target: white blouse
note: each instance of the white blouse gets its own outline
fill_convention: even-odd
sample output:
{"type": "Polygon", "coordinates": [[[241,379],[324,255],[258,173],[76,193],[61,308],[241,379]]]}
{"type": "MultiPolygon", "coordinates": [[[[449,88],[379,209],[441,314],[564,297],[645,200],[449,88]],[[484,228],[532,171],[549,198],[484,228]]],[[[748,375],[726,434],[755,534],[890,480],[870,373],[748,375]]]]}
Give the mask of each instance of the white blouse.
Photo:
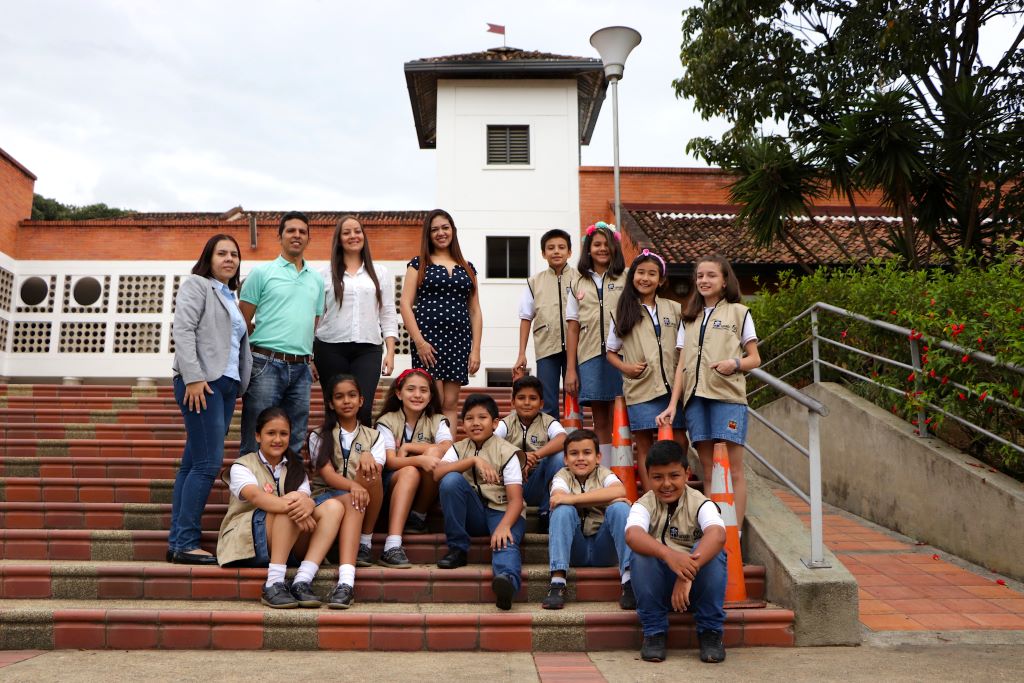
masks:
{"type": "Polygon", "coordinates": [[[398,339],[398,328],[394,297],[394,282],[385,267],[373,264],[381,290],[381,306],[377,305],[376,290],[373,281],[362,265],[354,276],[346,271],[343,276],[344,288],[342,307],[338,305],[334,292],[330,266],[321,271],[325,285],[325,311],[314,336],[322,342],[331,343],[355,342],[359,343],[382,344],[384,336],[398,339]]]}

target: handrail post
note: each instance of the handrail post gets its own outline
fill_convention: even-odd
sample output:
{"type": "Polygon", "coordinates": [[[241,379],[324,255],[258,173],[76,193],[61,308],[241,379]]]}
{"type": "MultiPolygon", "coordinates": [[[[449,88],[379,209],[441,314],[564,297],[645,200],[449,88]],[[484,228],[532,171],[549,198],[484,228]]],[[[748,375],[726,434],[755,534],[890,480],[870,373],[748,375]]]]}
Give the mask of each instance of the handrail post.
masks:
{"type": "Polygon", "coordinates": [[[807,415],[808,437],[808,450],[810,454],[809,483],[811,534],[811,558],[802,560],[807,567],[812,569],[821,568],[828,568],[832,565],[824,559],[822,494],[821,490],[820,423],[820,416],[812,411],[808,410],[807,415]]]}
{"type": "Polygon", "coordinates": [[[820,356],[819,351],[819,343],[818,338],[819,334],[818,319],[818,314],[817,309],[812,309],[810,316],[811,320],[812,342],[813,380],[815,384],[819,384],[821,380],[819,360],[820,356]]]}
{"type": "MultiPolygon", "coordinates": [[[[909,340],[911,355],[911,363],[914,370],[914,388],[915,394],[914,399],[916,400],[921,390],[923,366],[921,361],[921,357],[919,341],[911,336],[909,340]]],[[[926,415],[923,402],[918,402],[917,420],[918,434],[926,439],[930,437],[925,421],[926,415]]]]}

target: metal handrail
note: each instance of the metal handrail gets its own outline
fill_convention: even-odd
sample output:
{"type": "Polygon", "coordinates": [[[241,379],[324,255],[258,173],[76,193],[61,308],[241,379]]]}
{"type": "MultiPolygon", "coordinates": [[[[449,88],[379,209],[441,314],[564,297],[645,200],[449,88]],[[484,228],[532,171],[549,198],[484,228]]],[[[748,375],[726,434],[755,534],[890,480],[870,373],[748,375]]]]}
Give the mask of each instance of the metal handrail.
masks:
{"type": "Polygon", "coordinates": [[[829,412],[827,407],[819,401],[803,393],[759,368],[755,368],[747,372],[748,376],[751,376],[799,403],[809,410],[820,416],[827,416],[829,412]]]}

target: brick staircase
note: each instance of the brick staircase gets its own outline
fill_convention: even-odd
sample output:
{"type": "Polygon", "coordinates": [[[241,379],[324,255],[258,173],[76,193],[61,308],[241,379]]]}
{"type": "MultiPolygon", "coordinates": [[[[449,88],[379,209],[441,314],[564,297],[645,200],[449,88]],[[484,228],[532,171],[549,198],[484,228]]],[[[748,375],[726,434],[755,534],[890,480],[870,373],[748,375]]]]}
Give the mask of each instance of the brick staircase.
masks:
{"type": "MultiPolygon", "coordinates": [[[[169,389],[108,386],[0,385],[0,625],[0,649],[47,648],[130,649],[301,649],[568,651],[637,648],[640,640],[636,614],[618,609],[619,582],[616,568],[577,569],[570,574],[571,601],[563,611],[544,611],[538,606],[548,584],[546,536],[528,532],[524,541],[523,587],[511,612],[498,612],[493,605],[487,538],[474,539],[468,568],[440,571],[432,564],[447,551],[437,513],[432,533],[404,539],[414,569],[358,568],[355,607],[347,611],[266,609],[257,602],[265,570],[172,565],[164,563],[173,479],[184,442],[184,428],[169,389]]],[[[751,602],[727,607],[726,645],[793,645],[793,612],[764,603],[765,568],[749,565],[744,569],[751,602]]],[[[203,519],[203,547],[213,551],[228,493],[218,481],[203,519]]],[[[691,615],[672,615],[671,647],[696,647],[691,615]]],[[[337,579],[336,567],[322,567],[314,587],[325,594],[337,579]]],[[[489,389],[505,415],[510,407],[509,389],[489,389]]],[[[237,418],[227,439],[227,462],[238,447],[237,418]]],[[[310,425],[320,422],[323,406],[314,390],[310,425]]],[[[383,534],[375,538],[375,549],[383,546],[383,534]]]]}

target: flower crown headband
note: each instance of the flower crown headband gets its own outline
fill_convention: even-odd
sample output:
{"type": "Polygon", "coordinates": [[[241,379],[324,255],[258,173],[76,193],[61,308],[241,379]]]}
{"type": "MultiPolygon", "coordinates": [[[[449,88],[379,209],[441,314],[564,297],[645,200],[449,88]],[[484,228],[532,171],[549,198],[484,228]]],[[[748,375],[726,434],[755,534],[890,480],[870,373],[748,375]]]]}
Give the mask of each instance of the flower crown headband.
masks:
{"type": "Polygon", "coordinates": [[[649,257],[656,259],[660,266],[661,275],[665,276],[667,269],[666,263],[662,256],[646,248],[644,248],[633,261],[634,266],[641,258],[649,257]]]}
{"type": "Polygon", "coordinates": [[[588,226],[585,232],[588,237],[592,236],[598,229],[604,229],[613,235],[617,241],[621,242],[621,233],[618,232],[614,224],[608,224],[603,221],[599,221],[594,224],[588,226]]]}

